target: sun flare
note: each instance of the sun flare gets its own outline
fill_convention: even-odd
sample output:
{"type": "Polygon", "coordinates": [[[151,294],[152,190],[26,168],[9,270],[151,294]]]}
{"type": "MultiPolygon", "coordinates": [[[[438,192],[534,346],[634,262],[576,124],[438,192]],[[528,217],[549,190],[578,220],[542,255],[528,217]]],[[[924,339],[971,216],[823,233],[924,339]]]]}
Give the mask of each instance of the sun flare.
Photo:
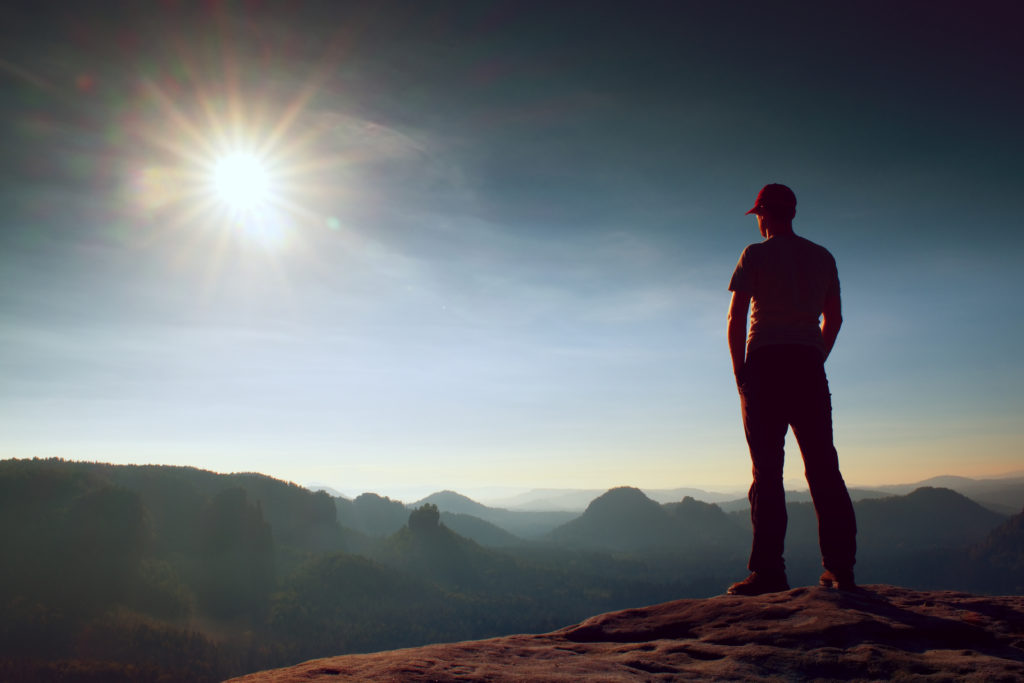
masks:
{"type": "Polygon", "coordinates": [[[236,235],[265,247],[277,249],[283,245],[288,233],[289,218],[284,210],[282,181],[273,174],[273,167],[267,158],[253,151],[235,150],[214,155],[209,163],[207,183],[208,194],[214,206],[220,206],[215,212],[221,216],[220,220],[236,235]]]}
{"type": "Polygon", "coordinates": [[[175,99],[158,84],[146,81],[146,90],[157,111],[141,132],[148,157],[124,187],[139,212],[169,230],[184,230],[193,238],[183,243],[198,254],[208,254],[214,269],[230,249],[256,246],[281,254],[301,245],[311,231],[305,228],[324,225],[325,219],[315,204],[323,196],[325,185],[320,173],[337,163],[336,157],[321,155],[317,144],[328,129],[301,124],[307,103],[316,93],[315,83],[310,83],[292,99],[277,104],[256,92],[245,96],[235,83],[212,82],[191,101],[175,99]]]}
{"type": "Polygon", "coordinates": [[[232,152],[218,159],[214,164],[211,176],[212,189],[216,198],[231,210],[237,212],[246,212],[257,211],[267,206],[272,194],[272,185],[271,178],[265,163],[257,155],[247,152],[232,152]]]}

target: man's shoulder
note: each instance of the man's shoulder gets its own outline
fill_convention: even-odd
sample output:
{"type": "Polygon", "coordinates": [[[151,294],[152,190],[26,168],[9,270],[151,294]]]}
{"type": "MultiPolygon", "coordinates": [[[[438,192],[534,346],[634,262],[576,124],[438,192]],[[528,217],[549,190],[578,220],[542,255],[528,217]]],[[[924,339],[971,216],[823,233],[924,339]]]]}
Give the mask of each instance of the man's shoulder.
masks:
{"type": "Polygon", "coordinates": [[[819,244],[799,235],[794,235],[804,250],[817,254],[821,257],[834,261],[834,258],[830,251],[825,247],[819,244]]]}
{"type": "Polygon", "coordinates": [[[741,258],[756,254],[763,250],[766,242],[756,242],[750,244],[746,246],[741,254],[741,258]]]}
{"type": "Polygon", "coordinates": [[[816,249],[828,252],[828,249],[822,245],[815,242],[801,235],[794,234],[793,237],[800,243],[810,248],[816,249]]]}
{"type": "Polygon", "coordinates": [[[775,238],[749,244],[743,251],[741,255],[741,260],[747,260],[761,256],[769,259],[773,258],[774,254],[792,252],[794,245],[798,253],[811,254],[816,258],[833,261],[835,260],[830,251],[825,247],[799,235],[792,234],[781,238],[775,238]]]}

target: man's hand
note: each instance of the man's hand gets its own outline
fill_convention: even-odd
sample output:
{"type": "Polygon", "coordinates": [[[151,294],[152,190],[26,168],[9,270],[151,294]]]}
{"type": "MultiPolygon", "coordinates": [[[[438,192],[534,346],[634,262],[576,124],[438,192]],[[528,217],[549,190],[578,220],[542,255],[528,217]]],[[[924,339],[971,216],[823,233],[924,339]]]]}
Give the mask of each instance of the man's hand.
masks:
{"type": "Polygon", "coordinates": [[[841,301],[841,297],[837,294],[829,298],[825,303],[823,308],[821,329],[825,350],[826,359],[832,350],[842,324],[841,301]]]}
{"type": "Polygon", "coordinates": [[[738,386],[740,382],[740,378],[745,362],[745,357],[747,330],[747,321],[750,303],[752,297],[750,293],[739,291],[733,292],[728,314],[728,343],[732,360],[733,370],[738,386]]]}

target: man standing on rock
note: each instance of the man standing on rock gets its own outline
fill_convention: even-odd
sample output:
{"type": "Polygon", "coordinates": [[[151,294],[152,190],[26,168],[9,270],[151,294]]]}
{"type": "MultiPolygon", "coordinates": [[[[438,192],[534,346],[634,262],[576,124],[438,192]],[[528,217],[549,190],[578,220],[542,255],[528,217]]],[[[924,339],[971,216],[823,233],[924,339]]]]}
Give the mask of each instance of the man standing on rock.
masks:
{"type": "Polygon", "coordinates": [[[760,191],[754,207],[746,214],[755,214],[764,241],[749,245],[741,255],[728,288],[733,292],[728,317],[728,341],[740,396],[744,428],[753,466],[753,482],[749,491],[753,536],[748,578],[729,587],[728,594],[756,595],[789,589],[783,556],[787,518],[783,480],[785,434],[791,426],[803,456],[806,476],[818,520],[819,539],[824,569],[820,583],[845,590],[855,587],[853,571],[856,547],[856,525],[851,500],[840,472],[833,440],[830,393],[823,365],[836,340],[842,322],[839,279],[834,258],[826,249],[794,233],[792,223],[796,213],[796,196],[786,185],[768,184],[760,191]],[[747,335],[747,310],[751,310],[750,331],[747,335]]]}

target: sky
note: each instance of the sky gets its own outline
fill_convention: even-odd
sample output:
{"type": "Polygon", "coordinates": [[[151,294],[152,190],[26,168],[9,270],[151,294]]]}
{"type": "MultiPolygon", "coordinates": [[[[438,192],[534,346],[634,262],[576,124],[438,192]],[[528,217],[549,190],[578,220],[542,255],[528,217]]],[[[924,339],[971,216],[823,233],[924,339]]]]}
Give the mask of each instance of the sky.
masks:
{"type": "MultiPolygon", "coordinates": [[[[751,474],[725,335],[729,277],[744,246],[760,239],[750,207],[764,183],[785,182],[799,198],[794,230],[833,252],[842,282],[844,325],[828,365],[841,467],[851,486],[912,482],[943,474],[986,478],[1024,470],[1024,308],[1014,286],[1020,281],[1024,81],[1023,7],[1006,2],[480,2],[186,2],[4,3],[0,51],[0,458],[60,457],[75,460],[186,465],[222,472],[254,471],[303,484],[321,483],[352,496],[368,490],[407,501],[443,488],[483,497],[532,488],[687,487],[745,491],[751,474]],[[230,155],[258,159],[264,175],[236,180],[234,206],[215,188],[230,155]]],[[[786,480],[802,480],[801,458],[789,439],[786,480]]]]}

